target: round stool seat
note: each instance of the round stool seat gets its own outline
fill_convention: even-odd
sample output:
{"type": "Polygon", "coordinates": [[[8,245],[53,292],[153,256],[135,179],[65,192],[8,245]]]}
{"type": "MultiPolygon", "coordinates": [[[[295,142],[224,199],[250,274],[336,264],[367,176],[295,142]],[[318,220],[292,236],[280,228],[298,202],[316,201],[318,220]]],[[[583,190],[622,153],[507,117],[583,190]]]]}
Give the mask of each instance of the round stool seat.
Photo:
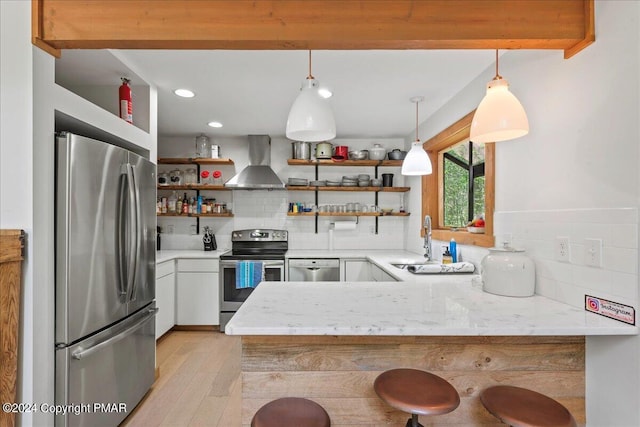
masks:
{"type": "Polygon", "coordinates": [[[519,387],[504,385],[500,385],[487,388],[481,392],[480,397],[482,403],[489,412],[506,424],[517,427],[543,427],[547,426],[562,427],[576,427],[576,422],[568,410],[560,403],[549,397],[534,391],[519,387]]]}
{"type": "Polygon", "coordinates": [[[308,399],[291,397],[277,399],[270,402],[261,407],[255,414],[251,423],[251,427],[330,427],[330,420],[329,416],[322,406],[308,399]]]}
{"type": "Polygon", "coordinates": [[[374,382],[374,388],[379,397],[392,407],[411,414],[428,415],[437,415],[451,412],[459,406],[460,401],[459,394],[451,384],[439,376],[421,370],[402,368],[386,371],[379,375],[374,382]]]}

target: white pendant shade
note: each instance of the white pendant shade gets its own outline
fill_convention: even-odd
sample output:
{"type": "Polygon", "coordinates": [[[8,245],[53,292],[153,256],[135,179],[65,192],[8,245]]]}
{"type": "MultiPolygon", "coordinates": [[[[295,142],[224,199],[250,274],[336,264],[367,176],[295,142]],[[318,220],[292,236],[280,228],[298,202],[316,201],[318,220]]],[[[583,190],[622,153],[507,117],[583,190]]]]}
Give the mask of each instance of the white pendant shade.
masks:
{"type": "Polygon", "coordinates": [[[526,135],[529,131],[529,126],[527,117],[524,109],[519,101],[509,90],[509,86],[506,80],[500,78],[493,80],[487,84],[487,91],[485,96],[480,103],[474,115],[470,130],[470,139],[475,142],[481,143],[502,141],[517,138],[526,135]]]}
{"type": "Polygon", "coordinates": [[[432,167],[430,159],[427,153],[422,147],[422,143],[418,139],[418,141],[413,142],[410,150],[407,154],[402,164],[401,173],[403,175],[415,176],[420,175],[428,175],[432,173],[432,167]]]}
{"type": "Polygon", "coordinates": [[[317,80],[311,78],[304,81],[300,92],[293,104],[289,113],[286,126],[286,138],[296,141],[317,142],[330,140],[336,138],[336,128],[334,116],[330,106],[329,101],[321,96],[318,91],[319,87],[317,80]]]}

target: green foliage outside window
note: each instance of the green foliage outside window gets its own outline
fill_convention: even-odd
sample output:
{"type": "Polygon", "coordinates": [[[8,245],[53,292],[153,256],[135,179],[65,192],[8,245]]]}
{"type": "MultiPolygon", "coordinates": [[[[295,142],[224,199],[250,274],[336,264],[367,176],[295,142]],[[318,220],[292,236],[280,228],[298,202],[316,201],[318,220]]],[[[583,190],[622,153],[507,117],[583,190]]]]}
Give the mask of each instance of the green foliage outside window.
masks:
{"type": "Polygon", "coordinates": [[[443,157],[444,191],[443,209],[444,217],[444,225],[448,227],[463,227],[474,217],[484,213],[485,207],[484,149],[482,145],[466,141],[449,149],[443,157]],[[473,191],[470,195],[469,178],[473,174],[473,191]],[[472,197],[473,205],[469,207],[469,197],[472,197]]]}

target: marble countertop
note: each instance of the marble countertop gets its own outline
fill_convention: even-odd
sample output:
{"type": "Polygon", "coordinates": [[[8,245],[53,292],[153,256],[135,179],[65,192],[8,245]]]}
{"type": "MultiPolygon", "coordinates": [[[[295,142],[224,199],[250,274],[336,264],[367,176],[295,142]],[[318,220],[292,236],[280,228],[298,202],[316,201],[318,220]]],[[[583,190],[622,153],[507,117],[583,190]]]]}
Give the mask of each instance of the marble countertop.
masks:
{"type": "Polygon", "coordinates": [[[228,251],[228,249],[223,248],[215,251],[193,250],[162,250],[156,252],[156,263],[160,263],[171,260],[179,258],[212,259],[219,259],[220,255],[228,251]]]}
{"type": "Polygon", "coordinates": [[[262,282],[225,327],[225,332],[230,335],[370,335],[393,336],[438,336],[609,335],[636,335],[638,328],[539,296],[524,298],[503,297],[483,292],[477,276],[461,275],[457,276],[438,276],[422,282],[358,282],[354,283],[318,282],[262,282]]]}

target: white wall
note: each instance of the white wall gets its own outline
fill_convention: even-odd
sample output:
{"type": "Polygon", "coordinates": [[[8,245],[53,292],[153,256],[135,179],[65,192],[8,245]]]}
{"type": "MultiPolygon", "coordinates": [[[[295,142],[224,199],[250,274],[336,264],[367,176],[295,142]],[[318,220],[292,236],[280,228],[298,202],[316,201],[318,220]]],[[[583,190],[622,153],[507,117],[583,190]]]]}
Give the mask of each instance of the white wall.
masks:
{"type": "MultiPolygon", "coordinates": [[[[33,135],[33,118],[32,54],[30,26],[31,10],[31,2],[15,1],[1,1],[0,6],[0,94],[0,181],[0,229],[23,229],[27,233],[26,254],[23,264],[22,299],[22,308],[20,328],[18,401],[33,402],[33,343],[31,332],[34,326],[34,311],[32,301],[34,293],[33,268],[32,263],[34,247],[33,224],[33,201],[31,197],[33,182],[32,141],[33,135]]],[[[23,425],[30,425],[32,419],[29,413],[21,417],[23,425]]]]}
{"type": "MultiPolygon", "coordinates": [[[[509,51],[500,58],[500,74],[509,81],[513,93],[520,99],[527,113],[531,129],[528,135],[519,139],[496,144],[496,234],[514,234],[536,258],[536,268],[541,269],[545,281],[538,280],[541,293],[578,306],[585,293],[580,284],[638,307],[638,206],[640,194],[640,176],[639,35],[640,1],[596,1],[596,42],[568,61],[560,51],[509,51]],[[586,236],[600,238],[621,255],[617,258],[609,256],[603,269],[586,269],[579,248],[586,236]],[[571,236],[575,258],[563,268],[553,261],[553,238],[564,234],[571,236]],[[614,230],[627,230],[617,240],[614,230]]],[[[616,337],[606,340],[588,339],[587,416],[589,426],[621,426],[640,425],[640,415],[636,405],[640,398],[640,339],[633,337],[618,346],[616,337]],[[625,355],[623,369],[616,365],[615,348],[624,348],[632,353],[625,355]]],[[[484,95],[486,83],[494,76],[494,70],[490,67],[422,125],[419,133],[428,139],[475,108],[484,95]]],[[[420,251],[419,218],[412,217],[408,225],[407,250],[420,251]]],[[[418,211],[417,201],[412,202],[411,211],[418,211]]]]}
{"type": "MultiPolygon", "coordinates": [[[[205,225],[212,227],[219,247],[230,247],[231,230],[260,227],[290,230],[289,244],[291,249],[328,249],[330,245],[328,229],[330,222],[344,220],[355,221],[354,217],[337,218],[329,217],[319,217],[317,235],[313,217],[287,217],[288,203],[293,202],[314,203],[314,193],[292,191],[239,190],[231,192],[219,192],[205,193],[205,197],[215,197],[217,201],[224,201],[233,207],[234,218],[200,219],[201,227],[205,225]]],[[[404,249],[404,243],[406,217],[379,217],[378,234],[375,234],[375,219],[371,217],[360,217],[355,230],[334,232],[333,249],[364,249],[374,247],[383,247],[391,249],[404,249]]],[[[287,165],[287,159],[292,157],[291,142],[283,138],[273,137],[271,143],[271,166],[281,179],[285,181],[290,177],[315,179],[315,167],[308,166],[300,167],[287,165]]],[[[195,218],[159,218],[158,222],[165,232],[172,227],[175,235],[162,235],[163,248],[170,249],[185,248],[198,249],[202,247],[201,238],[197,236],[187,236],[195,218]]],[[[222,171],[224,182],[248,165],[248,138],[216,138],[210,133],[211,142],[220,145],[221,157],[234,159],[234,166],[222,166],[214,168],[222,171]]],[[[159,157],[193,157],[195,150],[195,133],[192,137],[164,137],[159,140],[159,157]]],[[[358,193],[348,192],[320,192],[318,204],[344,204],[352,201],[373,206],[376,193],[366,192],[358,193]]],[[[364,149],[372,147],[374,143],[379,143],[389,150],[402,147],[405,142],[401,139],[337,139],[331,142],[335,145],[346,145],[353,149],[364,149]]],[[[319,179],[341,179],[342,175],[374,174],[374,167],[319,167],[319,179]]],[[[379,206],[398,210],[403,197],[408,202],[412,195],[401,193],[379,193],[379,206]]],[[[399,168],[379,168],[379,173],[394,173],[394,186],[404,186],[405,182],[399,168]]],[[[176,166],[162,166],[158,169],[169,170],[176,166]]],[[[172,192],[159,192],[159,194],[168,196],[172,192]]],[[[187,197],[194,196],[193,192],[187,197]]]]}

